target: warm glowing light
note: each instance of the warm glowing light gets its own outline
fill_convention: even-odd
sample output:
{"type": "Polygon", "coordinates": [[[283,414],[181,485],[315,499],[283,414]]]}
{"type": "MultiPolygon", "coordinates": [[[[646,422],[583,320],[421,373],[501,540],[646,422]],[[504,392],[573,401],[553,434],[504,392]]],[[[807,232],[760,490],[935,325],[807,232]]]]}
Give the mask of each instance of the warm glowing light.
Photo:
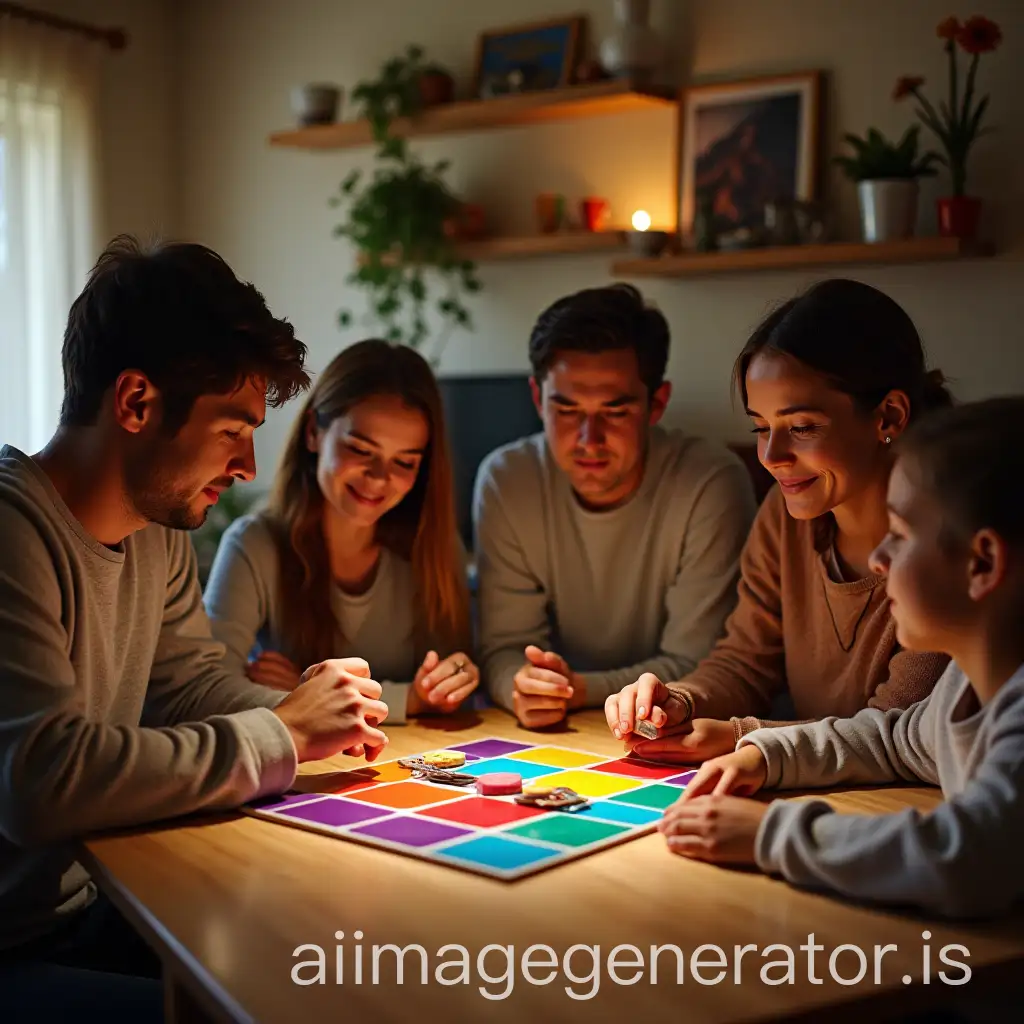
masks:
{"type": "Polygon", "coordinates": [[[649,229],[651,224],[651,217],[646,211],[638,210],[632,215],[632,225],[635,230],[640,231],[645,231],[649,229]]]}

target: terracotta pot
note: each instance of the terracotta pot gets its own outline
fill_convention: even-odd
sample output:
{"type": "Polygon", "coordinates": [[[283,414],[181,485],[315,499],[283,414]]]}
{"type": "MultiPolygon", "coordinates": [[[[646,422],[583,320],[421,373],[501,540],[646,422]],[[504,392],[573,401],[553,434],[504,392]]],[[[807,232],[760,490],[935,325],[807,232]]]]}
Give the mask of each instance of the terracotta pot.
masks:
{"type": "Polygon", "coordinates": [[[973,197],[954,196],[938,198],[937,203],[938,224],[940,236],[966,239],[975,238],[982,205],[981,200],[973,197]]]}
{"type": "Polygon", "coordinates": [[[422,74],[419,79],[419,90],[422,103],[424,107],[431,107],[445,104],[451,102],[454,97],[454,80],[451,75],[440,71],[429,71],[422,74]]]}
{"type": "Polygon", "coordinates": [[[445,221],[444,226],[445,234],[450,238],[461,241],[479,240],[486,235],[486,213],[483,205],[472,203],[462,203],[456,216],[445,221]]]}
{"type": "Polygon", "coordinates": [[[581,213],[581,220],[586,230],[592,232],[600,232],[604,229],[609,217],[610,207],[608,200],[596,197],[587,197],[582,200],[580,205],[581,213]]]}

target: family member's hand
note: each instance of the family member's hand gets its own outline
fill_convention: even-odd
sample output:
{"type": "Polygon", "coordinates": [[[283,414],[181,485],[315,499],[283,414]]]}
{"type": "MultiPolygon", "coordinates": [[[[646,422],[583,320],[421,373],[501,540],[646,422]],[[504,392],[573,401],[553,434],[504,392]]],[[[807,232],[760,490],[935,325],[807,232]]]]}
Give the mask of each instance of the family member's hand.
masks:
{"type": "Polygon", "coordinates": [[[414,679],[407,712],[411,714],[419,714],[426,711],[453,712],[479,686],[480,670],[464,652],[457,652],[442,660],[436,651],[431,650],[427,654],[414,679]]]}
{"type": "Polygon", "coordinates": [[[544,651],[531,644],[524,651],[527,661],[514,678],[513,708],[519,722],[526,728],[539,728],[557,723],[566,717],[569,709],[582,706],[585,699],[585,684],[581,676],[570,669],[564,658],[554,652],[544,651]]]}
{"type": "Polygon", "coordinates": [[[380,700],[382,686],[371,678],[368,664],[362,659],[348,658],[324,661],[307,669],[300,679],[301,684],[273,709],[291,733],[300,762],[324,759],[342,751],[353,756],[365,755],[368,761],[373,761],[388,743],[387,736],[376,726],[388,716],[388,706],[380,700]]]}
{"type": "Polygon", "coordinates": [[[762,820],[768,808],[767,804],[739,797],[711,794],[678,801],[667,809],[658,827],[665,836],[670,851],[691,858],[722,864],[749,865],[755,864],[755,841],[762,820]]]}
{"type": "Polygon", "coordinates": [[[698,764],[734,751],[736,741],[732,725],[729,721],[701,718],[670,729],[652,741],[633,733],[626,737],[626,748],[631,755],[645,760],[675,764],[698,764]]]}
{"type": "Polygon", "coordinates": [[[706,761],[687,786],[680,801],[686,802],[707,794],[743,796],[751,796],[763,787],[767,780],[767,763],[761,750],[751,743],[747,743],[734,752],[706,761]]]}
{"type": "Polygon", "coordinates": [[[689,717],[691,706],[652,673],[644,673],[637,680],[606,699],[605,706],[606,717],[610,730],[617,739],[627,739],[633,732],[634,725],[637,720],[647,720],[660,730],[680,725],[689,717]]]}
{"type": "Polygon", "coordinates": [[[245,674],[252,681],[258,684],[280,690],[291,691],[298,687],[302,670],[283,654],[273,651],[264,651],[246,665],[245,674]]]}

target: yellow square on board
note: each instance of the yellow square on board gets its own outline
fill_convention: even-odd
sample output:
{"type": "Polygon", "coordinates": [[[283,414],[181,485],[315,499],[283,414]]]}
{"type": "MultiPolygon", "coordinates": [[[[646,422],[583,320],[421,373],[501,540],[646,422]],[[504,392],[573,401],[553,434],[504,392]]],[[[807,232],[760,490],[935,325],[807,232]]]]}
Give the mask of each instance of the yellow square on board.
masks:
{"type": "Polygon", "coordinates": [[[506,755],[511,759],[563,768],[577,768],[599,763],[606,762],[609,758],[576,751],[561,749],[554,747],[540,747],[517,752],[506,755]]]}
{"type": "Polygon", "coordinates": [[[530,780],[531,787],[548,786],[552,787],[565,786],[586,797],[601,797],[624,792],[639,787],[643,783],[633,779],[584,771],[566,771],[557,774],[530,780]]]}

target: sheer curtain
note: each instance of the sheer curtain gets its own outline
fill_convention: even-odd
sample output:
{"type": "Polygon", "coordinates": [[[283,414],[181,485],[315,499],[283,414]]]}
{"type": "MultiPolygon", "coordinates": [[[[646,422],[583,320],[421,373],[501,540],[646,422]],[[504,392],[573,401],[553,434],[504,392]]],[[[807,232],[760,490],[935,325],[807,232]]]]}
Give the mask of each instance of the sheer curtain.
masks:
{"type": "Polygon", "coordinates": [[[9,443],[31,454],[45,444],[55,429],[63,390],[60,350],[68,309],[82,286],[97,252],[97,153],[96,108],[100,45],[70,33],[0,15],[0,444],[9,443]]]}

